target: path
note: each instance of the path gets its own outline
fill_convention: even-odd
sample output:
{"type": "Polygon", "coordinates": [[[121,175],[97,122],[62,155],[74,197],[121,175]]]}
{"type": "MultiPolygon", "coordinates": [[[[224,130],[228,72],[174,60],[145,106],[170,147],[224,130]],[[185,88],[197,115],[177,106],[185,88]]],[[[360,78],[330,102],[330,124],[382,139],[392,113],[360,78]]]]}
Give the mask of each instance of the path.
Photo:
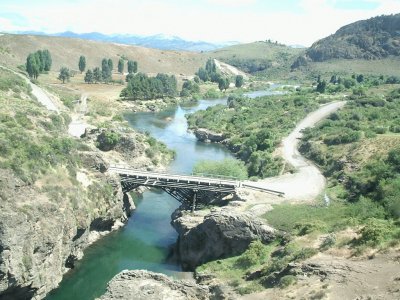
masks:
{"type": "Polygon", "coordinates": [[[49,111],[53,111],[57,113],[59,113],[59,109],[47,93],[41,88],[35,84],[30,81],[27,77],[13,70],[3,66],[0,66],[0,67],[13,73],[24,79],[31,87],[32,89],[32,93],[40,103],[46,107],[49,111]]]}
{"type": "Polygon", "coordinates": [[[236,76],[238,75],[242,75],[245,79],[248,79],[248,75],[244,72],[231,65],[228,64],[220,61],[216,59],[214,59],[214,61],[218,69],[224,74],[228,75],[232,75],[232,74],[236,76]]]}
{"type": "Polygon", "coordinates": [[[287,174],[254,182],[246,182],[246,184],[251,186],[268,188],[284,192],[285,194],[284,198],[293,201],[299,201],[312,200],[322,193],[326,185],[326,181],[320,170],[312,163],[299,154],[297,147],[302,134],[302,130],[309,127],[313,127],[317,123],[345,105],[346,101],[340,101],[327,104],[321,107],[317,110],[311,113],[297,125],[290,135],[283,140],[279,150],[286,162],[296,168],[296,173],[292,174],[287,174]]]}
{"type": "Polygon", "coordinates": [[[71,123],[69,124],[68,131],[69,134],[75,137],[79,137],[83,134],[84,134],[86,127],[88,126],[86,122],[83,118],[83,117],[87,111],[87,94],[82,94],[79,103],[80,104],[75,107],[75,113],[73,113],[71,117],[72,119],[71,123]]]}

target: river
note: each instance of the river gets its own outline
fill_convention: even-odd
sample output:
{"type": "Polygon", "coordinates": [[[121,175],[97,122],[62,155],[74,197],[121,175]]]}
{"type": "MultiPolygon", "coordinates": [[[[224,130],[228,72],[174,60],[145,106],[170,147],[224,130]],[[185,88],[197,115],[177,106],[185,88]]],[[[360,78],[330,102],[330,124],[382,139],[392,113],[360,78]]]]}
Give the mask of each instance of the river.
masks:
{"type": "MultiPolygon", "coordinates": [[[[179,206],[179,202],[164,192],[155,190],[145,192],[136,202],[136,209],[130,218],[126,226],[104,237],[86,249],[82,260],[76,262],[76,266],[65,275],[59,287],[51,292],[45,299],[50,300],[91,300],[104,294],[108,282],[114,276],[124,269],[144,269],[171,275],[179,278],[181,269],[177,262],[169,258],[172,247],[176,241],[177,234],[170,224],[170,217],[173,211],[179,206]]],[[[232,156],[224,146],[217,144],[209,144],[198,142],[193,134],[187,131],[187,122],[184,115],[219,104],[226,104],[226,98],[216,100],[200,100],[193,104],[174,107],[158,113],[128,113],[124,116],[131,126],[137,130],[150,133],[155,138],[163,142],[171,149],[176,150],[176,157],[169,166],[169,171],[176,173],[190,173],[196,162],[203,159],[221,160],[232,156]]],[[[281,92],[268,90],[248,93],[248,96],[253,98],[265,95],[277,94],[281,92]]]]}

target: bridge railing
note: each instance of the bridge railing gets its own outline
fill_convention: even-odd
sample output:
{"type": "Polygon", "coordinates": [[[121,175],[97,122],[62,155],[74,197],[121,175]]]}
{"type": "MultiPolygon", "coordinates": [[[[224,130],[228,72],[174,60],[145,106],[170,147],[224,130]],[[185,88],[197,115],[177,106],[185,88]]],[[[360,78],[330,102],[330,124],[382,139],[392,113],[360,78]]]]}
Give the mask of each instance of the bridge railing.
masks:
{"type": "Polygon", "coordinates": [[[211,178],[220,179],[234,180],[235,181],[239,181],[241,180],[237,177],[231,176],[220,175],[205,173],[199,173],[193,172],[189,175],[199,177],[211,178]]]}
{"type": "Polygon", "coordinates": [[[116,164],[110,164],[109,169],[125,170],[129,173],[134,172],[142,172],[150,176],[171,177],[182,178],[189,177],[192,179],[206,180],[208,179],[217,181],[222,184],[225,183],[234,184],[241,187],[241,182],[238,178],[234,177],[213,175],[213,174],[198,173],[184,174],[171,173],[142,170],[137,170],[132,168],[128,165],[116,164]]]}

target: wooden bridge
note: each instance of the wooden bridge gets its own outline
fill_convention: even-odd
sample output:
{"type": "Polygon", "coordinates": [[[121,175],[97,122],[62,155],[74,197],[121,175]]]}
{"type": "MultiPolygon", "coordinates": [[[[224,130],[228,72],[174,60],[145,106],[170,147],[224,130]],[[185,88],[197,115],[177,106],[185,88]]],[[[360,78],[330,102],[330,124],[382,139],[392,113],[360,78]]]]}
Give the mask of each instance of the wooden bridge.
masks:
{"type": "MultiPolygon", "coordinates": [[[[234,178],[218,176],[209,177],[201,174],[189,175],[181,175],[165,173],[151,172],[131,169],[126,166],[113,165],[109,167],[108,171],[119,175],[121,179],[121,183],[124,194],[140,186],[155,187],[160,188],[176,199],[188,208],[195,209],[207,205],[221,203],[225,197],[236,193],[237,189],[243,187],[254,188],[234,178]]],[[[282,196],[283,192],[260,188],[255,189],[276,194],[282,196]]]]}

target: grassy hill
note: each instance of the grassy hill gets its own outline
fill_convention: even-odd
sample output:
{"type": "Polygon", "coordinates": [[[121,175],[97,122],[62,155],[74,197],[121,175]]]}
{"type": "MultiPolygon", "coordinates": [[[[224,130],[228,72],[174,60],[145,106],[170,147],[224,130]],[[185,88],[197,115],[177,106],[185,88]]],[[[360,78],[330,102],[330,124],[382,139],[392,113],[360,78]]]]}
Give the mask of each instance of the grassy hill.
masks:
{"type": "Polygon", "coordinates": [[[42,49],[48,49],[51,53],[53,61],[52,70],[59,70],[60,66],[65,66],[73,70],[78,70],[78,62],[80,55],[85,55],[87,63],[87,68],[92,68],[97,66],[101,66],[101,60],[106,57],[112,59],[116,70],[118,60],[121,56],[138,61],[140,72],[151,73],[166,73],[191,75],[195,73],[199,67],[205,64],[205,58],[198,53],[178,51],[171,51],[152,49],[136,46],[98,42],[72,38],[55,37],[28,35],[17,35],[5,34],[0,36],[0,60],[3,64],[14,68],[25,63],[27,55],[32,52],[42,49]]]}
{"type": "Polygon", "coordinates": [[[208,57],[212,57],[234,66],[250,74],[263,74],[269,76],[274,76],[289,72],[290,66],[297,56],[304,52],[304,50],[292,48],[284,45],[260,41],[254,43],[235,45],[204,54],[208,57]]]}
{"type": "Polygon", "coordinates": [[[367,20],[362,20],[342,27],[334,34],[316,42],[294,61],[292,65],[292,77],[302,78],[307,77],[309,78],[322,75],[367,74],[372,75],[395,76],[399,75],[398,71],[400,67],[400,37],[398,33],[400,30],[400,14],[384,16],[375,17],[367,20]]]}

